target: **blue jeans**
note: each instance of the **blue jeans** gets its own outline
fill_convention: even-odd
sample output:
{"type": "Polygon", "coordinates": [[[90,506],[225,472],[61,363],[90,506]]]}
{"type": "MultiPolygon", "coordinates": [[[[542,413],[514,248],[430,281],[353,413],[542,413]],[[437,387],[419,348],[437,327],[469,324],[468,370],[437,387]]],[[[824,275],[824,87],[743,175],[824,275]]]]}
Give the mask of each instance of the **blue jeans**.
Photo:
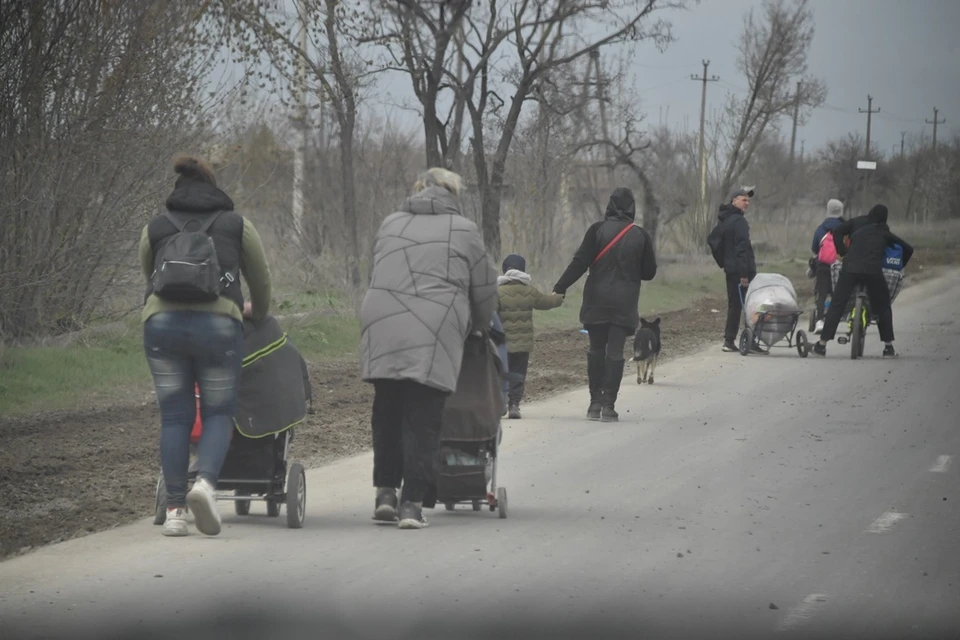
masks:
{"type": "Polygon", "coordinates": [[[185,506],[189,459],[190,435],[196,415],[195,383],[199,385],[203,429],[197,452],[197,475],[215,486],[230,443],[242,365],[244,338],[243,325],[232,317],[207,312],[171,311],[152,315],[144,325],[144,344],[146,357],[154,380],[161,416],[161,435],[160,442],[161,464],[167,491],[168,508],[185,506]]]}

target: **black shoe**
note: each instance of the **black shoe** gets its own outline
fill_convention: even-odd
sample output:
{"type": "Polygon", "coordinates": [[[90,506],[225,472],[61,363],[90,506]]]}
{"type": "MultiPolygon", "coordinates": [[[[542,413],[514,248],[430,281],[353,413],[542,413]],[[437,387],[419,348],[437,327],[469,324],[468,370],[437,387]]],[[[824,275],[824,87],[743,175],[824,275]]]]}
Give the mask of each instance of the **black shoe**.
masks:
{"type": "Polygon", "coordinates": [[[822,357],[826,357],[826,346],[817,341],[813,345],[811,352],[815,355],[822,357]]]}
{"type": "Polygon", "coordinates": [[[738,348],[733,341],[725,340],[722,346],[722,352],[739,352],[738,348]]]}
{"type": "Polygon", "coordinates": [[[421,529],[428,526],[427,522],[424,517],[422,511],[422,507],[409,501],[406,501],[401,504],[399,511],[399,519],[398,528],[403,529],[421,529]]]}
{"type": "Polygon", "coordinates": [[[894,348],[893,345],[886,345],[883,351],[882,356],[884,358],[894,358],[899,357],[894,348]]]}
{"type": "Polygon", "coordinates": [[[601,418],[600,418],[602,422],[619,422],[619,414],[617,413],[613,404],[609,404],[602,407],[601,412],[601,418]]]}
{"type": "Polygon", "coordinates": [[[398,500],[395,488],[378,488],[373,519],[380,522],[397,522],[397,508],[398,500]]]}
{"type": "Polygon", "coordinates": [[[510,404],[508,411],[508,419],[521,419],[521,414],[520,409],[518,404],[510,404]]]}
{"type": "Polygon", "coordinates": [[[592,399],[587,411],[587,418],[593,421],[597,421],[601,420],[601,410],[602,412],[601,396],[596,399],[597,400],[592,399]]]}
{"type": "Polygon", "coordinates": [[[758,342],[754,342],[751,348],[751,352],[757,354],[765,355],[769,353],[769,352],[763,349],[758,342]]]}
{"type": "Polygon", "coordinates": [[[593,353],[588,353],[588,374],[590,398],[590,404],[587,413],[587,418],[595,421],[601,419],[601,409],[603,398],[603,389],[605,370],[605,355],[601,353],[597,354],[593,353]]]}
{"type": "Polygon", "coordinates": [[[615,405],[621,384],[624,371],[624,360],[606,360],[605,365],[605,380],[603,390],[603,395],[601,409],[601,422],[618,422],[619,416],[615,409],[615,405]]]}

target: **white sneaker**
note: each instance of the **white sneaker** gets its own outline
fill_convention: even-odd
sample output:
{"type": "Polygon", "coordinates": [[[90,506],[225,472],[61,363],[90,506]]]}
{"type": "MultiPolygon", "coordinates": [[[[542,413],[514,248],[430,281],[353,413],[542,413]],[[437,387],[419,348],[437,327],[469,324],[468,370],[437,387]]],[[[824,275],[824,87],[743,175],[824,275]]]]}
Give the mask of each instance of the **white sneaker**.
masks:
{"type": "Polygon", "coordinates": [[[822,331],[824,327],[824,320],[818,320],[815,325],[814,334],[819,335],[822,331]]]}
{"type": "Polygon", "coordinates": [[[215,490],[208,481],[198,478],[186,497],[190,510],[194,514],[196,528],[205,535],[219,535],[221,528],[221,517],[216,503],[215,490]]]}
{"type": "Polygon", "coordinates": [[[186,517],[186,510],[183,508],[168,508],[162,531],[162,535],[170,537],[183,537],[189,534],[186,517]]]}

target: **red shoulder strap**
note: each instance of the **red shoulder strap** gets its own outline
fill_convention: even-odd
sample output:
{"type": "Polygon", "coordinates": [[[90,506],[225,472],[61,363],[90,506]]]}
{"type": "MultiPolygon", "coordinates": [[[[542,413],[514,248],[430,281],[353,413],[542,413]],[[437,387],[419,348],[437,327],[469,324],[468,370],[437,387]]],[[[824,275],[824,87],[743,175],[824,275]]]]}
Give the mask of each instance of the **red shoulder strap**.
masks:
{"type": "Polygon", "coordinates": [[[591,266],[595,265],[598,261],[612,249],[635,225],[634,223],[629,223],[598,253],[591,266]]]}

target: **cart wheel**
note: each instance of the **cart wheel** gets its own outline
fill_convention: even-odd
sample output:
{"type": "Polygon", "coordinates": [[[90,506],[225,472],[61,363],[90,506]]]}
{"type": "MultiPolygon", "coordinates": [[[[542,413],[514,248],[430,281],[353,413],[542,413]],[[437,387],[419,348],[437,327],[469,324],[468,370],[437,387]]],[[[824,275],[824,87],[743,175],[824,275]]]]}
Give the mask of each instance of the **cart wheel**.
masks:
{"type": "Polygon", "coordinates": [[[745,328],[741,334],[739,344],[739,351],[742,356],[747,356],[753,343],[753,333],[751,329],[745,328]]]}
{"type": "Polygon", "coordinates": [[[165,523],[167,507],[167,496],[165,482],[161,472],[156,486],[155,507],[155,516],[153,522],[156,525],[162,525],[165,523]]]}
{"type": "Polygon", "coordinates": [[[446,511],[454,511],[455,509],[455,504],[452,502],[446,502],[444,504],[446,511]]]}
{"type": "Polygon", "coordinates": [[[801,330],[796,333],[796,346],[798,353],[801,358],[805,358],[808,356],[810,348],[806,333],[801,330]]]}
{"type": "Polygon", "coordinates": [[[497,497],[498,513],[499,519],[507,519],[507,492],[504,486],[497,489],[497,497]]]}
{"type": "MultiPolygon", "coordinates": [[[[236,515],[241,516],[249,515],[250,509],[250,500],[236,500],[234,503],[236,515]]],[[[245,491],[237,490],[235,492],[235,496],[250,496],[249,492],[245,491]]]]}
{"type": "Polygon", "coordinates": [[[482,510],[481,509],[481,504],[479,500],[473,500],[472,504],[472,508],[474,512],[482,510]]]}
{"type": "Polygon", "coordinates": [[[862,345],[864,338],[864,329],[862,321],[863,309],[862,310],[863,301],[862,297],[858,296],[855,303],[852,325],[852,333],[850,341],[851,347],[851,359],[855,360],[862,355],[862,345]]]}
{"type": "Polygon", "coordinates": [[[280,503],[275,499],[269,498],[266,500],[267,512],[268,517],[278,517],[280,512],[280,503]]]}
{"type": "MultiPolygon", "coordinates": [[[[302,465],[294,462],[290,467],[286,489],[287,527],[293,529],[302,528],[305,517],[306,495],[306,484],[305,471],[302,465]]],[[[276,508],[279,512],[279,504],[276,508]]]]}

